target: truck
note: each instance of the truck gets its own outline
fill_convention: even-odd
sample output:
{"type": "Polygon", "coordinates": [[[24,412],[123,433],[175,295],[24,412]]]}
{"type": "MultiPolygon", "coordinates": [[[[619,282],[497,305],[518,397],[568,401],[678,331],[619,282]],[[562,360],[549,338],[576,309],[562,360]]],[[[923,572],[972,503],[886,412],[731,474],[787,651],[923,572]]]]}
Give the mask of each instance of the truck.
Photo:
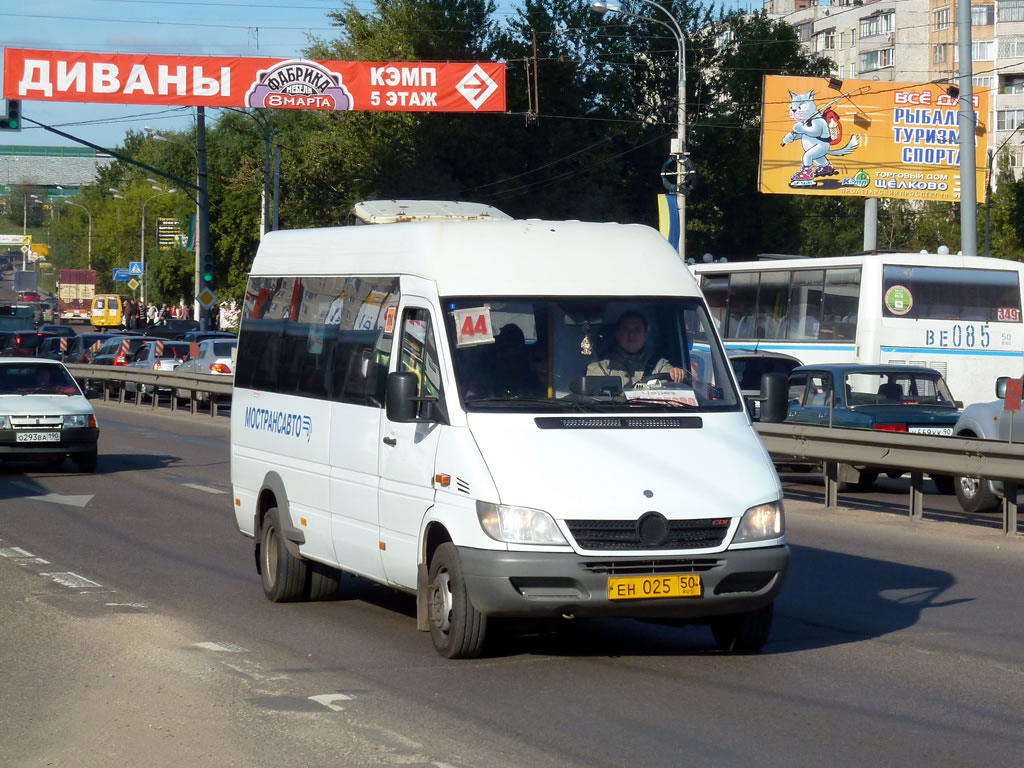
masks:
{"type": "Polygon", "coordinates": [[[24,292],[38,292],[38,273],[34,271],[23,271],[19,270],[14,273],[14,290],[19,293],[24,292]]]}
{"type": "Polygon", "coordinates": [[[60,271],[58,287],[58,298],[60,306],[60,316],[62,320],[70,321],[77,320],[89,322],[91,318],[92,302],[95,294],[96,274],[94,270],[80,269],[64,269],[60,271]]]}

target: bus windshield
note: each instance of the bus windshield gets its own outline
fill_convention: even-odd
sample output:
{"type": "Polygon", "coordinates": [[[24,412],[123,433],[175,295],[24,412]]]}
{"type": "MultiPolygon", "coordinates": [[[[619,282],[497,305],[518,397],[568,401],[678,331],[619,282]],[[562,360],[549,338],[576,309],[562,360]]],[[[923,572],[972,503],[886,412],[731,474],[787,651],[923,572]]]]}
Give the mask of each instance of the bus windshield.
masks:
{"type": "Polygon", "coordinates": [[[724,356],[702,302],[696,298],[639,299],[564,297],[476,297],[443,299],[446,331],[453,357],[459,392],[466,410],[549,408],[592,410],[650,409],[737,410],[740,402],[730,378],[724,356]]]}

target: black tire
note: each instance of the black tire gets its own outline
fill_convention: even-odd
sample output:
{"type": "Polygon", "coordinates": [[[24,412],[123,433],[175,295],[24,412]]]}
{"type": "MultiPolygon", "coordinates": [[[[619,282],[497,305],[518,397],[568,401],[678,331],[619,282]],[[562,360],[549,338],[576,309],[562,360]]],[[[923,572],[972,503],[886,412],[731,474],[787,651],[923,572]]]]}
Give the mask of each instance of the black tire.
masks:
{"type": "Polygon", "coordinates": [[[94,450],[91,452],[80,454],[75,458],[75,462],[80,473],[92,474],[96,473],[98,460],[98,451],[94,450]]]}
{"type": "Polygon", "coordinates": [[[281,534],[281,527],[278,508],[270,508],[265,517],[260,531],[260,570],[263,589],[267,598],[273,602],[289,602],[299,600],[305,597],[308,577],[308,565],[306,561],[295,557],[289,552],[284,538],[281,534]]]}
{"type": "Polygon", "coordinates": [[[931,478],[939,494],[944,495],[954,495],[957,479],[949,475],[931,475],[931,478]]]}
{"type": "Polygon", "coordinates": [[[773,602],[762,608],[745,613],[722,616],[711,621],[711,628],[716,644],[720,650],[733,653],[757,653],[765,644],[770,634],[773,617],[773,602]]]}
{"type": "Polygon", "coordinates": [[[878,471],[861,471],[858,481],[852,485],[858,492],[867,492],[873,489],[876,481],[879,475],[878,471]]]}
{"type": "Polygon", "coordinates": [[[328,600],[339,592],[341,584],[341,572],[337,569],[318,562],[309,562],[309,576],[305,599],[312,601],[328,600]]]}
{"type": "Polygon", "coordinates": [[[992,491],[988,481],[980,478],[960,476],[954,478],[954,491],[961,508],[968,513],[979,513],[992,511],[998,507],[1001,499],[992,491]]]}
{"type": "Polygon", "coordinates": [[[429,569],[428,604],[431,639],[436,650],[442,657],[450,659],[473,658],[479,655],[483,647],[487,628],[487,617],[476,610],[469,599],[461,571],[461,562],[457,550],[453,544],[446,542],[436,550],[429,569]]]}

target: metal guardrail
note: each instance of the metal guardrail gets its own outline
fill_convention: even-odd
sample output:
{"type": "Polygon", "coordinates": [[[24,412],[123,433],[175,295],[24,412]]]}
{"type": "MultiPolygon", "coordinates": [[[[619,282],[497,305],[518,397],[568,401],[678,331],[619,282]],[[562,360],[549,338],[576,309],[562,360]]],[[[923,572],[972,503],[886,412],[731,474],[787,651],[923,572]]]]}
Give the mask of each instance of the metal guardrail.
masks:
{"type": "MultiPolygon", "coordinates": [[[[769,453],[776,457],[822,462],[825,468],[826,508],[836,508],[841,465],[856,465],[912,472],[908,512],[912,520],[923,516],[923,474],[978,477],[1000,481],[1004,483],[1003,533],[1017,533],[1017,488],[1024,485],[1024,444],[964,438],[919,435],[797,424],[756,422],[756,428],[769,453]]],[[[197,412],[197,392],[210,396],[210,415],[217,416],[217,395],[230,396],[233,390],[232,380],[224,376],[78,364],[70,364],[66,367],[79,382],[102,382],[104,400],[110,400],[114,382],[135,383],[134,404],[141,404],[141,384],[153,387],[152,406],[158,407],[161,388],[170,390],[170,408],[177,410],[176,390],[189,392],[190,412],[197,412]]],[[[126,387],[117,386],[117,400],[125,403],[126,387]]]]}
{"type": "Polygon", "coordinates": [[[203,393],[209,396],[211,416],[218,416],[217,395],[230,396],[233,390],[232,377],[207,374],[187,373],[181,374],[171,371],[159,371],[136,368],[95,365],[67,364],[67,368],[87,392],[90,382],[101,382],[104,401],[109,401],[116,387],[117,402],[126,403],[126,394],[131,396],[135,405],[141,404],[141,385],[151,386],[151,404],[155,409],[160,403],[161,390],[170,390],[170,410],[178,410],[178,392],[185,391],[189,393],[189,409],[193,414],[198,411],[197,394],[203,393]],[[131,382],[136,385],[134,393],[127,393],[124,383],[131,382]]]}
{"type": "Polygon", "coordinates": [[[836,508],[841,464],[886,468],[911,472],[909,514],[912,519],[921,519],[923,512],[923,473],[975,477],[1000,481],[1004,483],[1003,533],[1017,533],[1017,487],[1024,484],[1024,444],[966,438],[920,435],[796,424],[757,422],[756,427],[769,453],[778,458],[792,458],[823,462],[825,466],[826,508],[836,508]]]}

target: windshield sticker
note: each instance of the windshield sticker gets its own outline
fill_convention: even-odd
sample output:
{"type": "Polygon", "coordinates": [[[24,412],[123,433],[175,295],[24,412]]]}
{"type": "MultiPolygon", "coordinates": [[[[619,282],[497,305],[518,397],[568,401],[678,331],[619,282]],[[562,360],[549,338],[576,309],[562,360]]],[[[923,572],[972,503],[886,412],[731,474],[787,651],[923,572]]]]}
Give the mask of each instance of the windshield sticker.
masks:
{"type": "Polygon", "coordinates": [[[997,314],[997,318],[999,321],[1020,322],[1020,310],[1015,308],[998,308],[997,314]]]}
{"type": "Polygon", "coordinates": [[[893,314],[902,316],[910,312],[913,305],[913,299],[910,290],[904,286],[900,285],[894,285],[887,290],[884,299],[887,309],[893,314]]]}
{"type": "Polygon", "coordinates": [[[625,390],[623,393],[628,401],[655,401],[671,403],[679,403],[691,406],[699,406],[694,391],[688,388],[671,389],[667,388],[645,389],[640,387],[630,390],[625,390]]]}
{"type": "Polygon", "coordinates": [[[494,337],[489,306],[456,310],[453,312],[457,334],[456,347],[463,347],[481,344],[494,343],[494,337]]]}
{"type": "Polygon", "coordinates": [[[397,305],[389,305],[386,311],[385,318],[385,326],[384,331],[385,335],[393,335],[397,312],[397,305]]]}

